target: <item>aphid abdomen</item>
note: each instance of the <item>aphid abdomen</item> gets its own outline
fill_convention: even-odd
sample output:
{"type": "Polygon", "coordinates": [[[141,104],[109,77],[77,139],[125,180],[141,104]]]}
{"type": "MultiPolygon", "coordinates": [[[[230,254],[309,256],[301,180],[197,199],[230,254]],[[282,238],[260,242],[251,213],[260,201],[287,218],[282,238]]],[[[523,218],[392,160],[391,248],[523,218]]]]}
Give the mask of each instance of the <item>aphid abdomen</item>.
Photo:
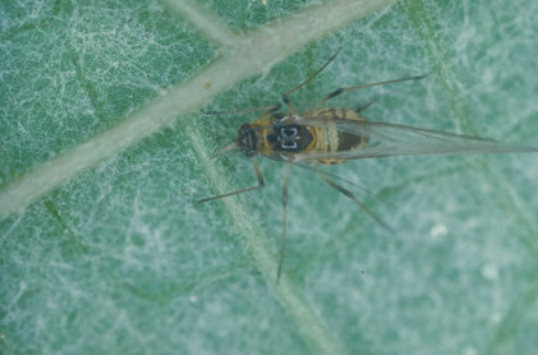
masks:
{"type": "MultiPolygon", "coordinates": [[[[365,147],[368,141],[367,137],[363,137],[359,136],[355,133],[352,134],[338,128],[334,122],[338,120],[355,120],[362,121],[365,119],[352,109],[344,108],[326,108],[311,114],[312,119],[326,121],[326,125],[318,126],[311,126],[310,130],[314,132],[313,136],[315,136],[312,146],[308,151],[322,154],[342,151],[359,150],[365,147]]],[[[325,159],[321,158],[317,161],[324,164],[336,164],[341,163],[345,159],[325,159]]]]}

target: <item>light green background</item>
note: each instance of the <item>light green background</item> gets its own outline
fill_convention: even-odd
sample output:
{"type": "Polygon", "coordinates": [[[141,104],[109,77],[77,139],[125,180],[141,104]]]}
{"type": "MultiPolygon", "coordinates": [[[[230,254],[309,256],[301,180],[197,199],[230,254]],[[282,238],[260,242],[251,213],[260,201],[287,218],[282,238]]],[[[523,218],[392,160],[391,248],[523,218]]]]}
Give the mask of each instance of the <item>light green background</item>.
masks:
{"type": "MultiPolygon", "coordinates": [[[[178,118],[177,123],[147,138],[40,199],[21,214],[13,214],[0,221],[0,352],[8,354],[176,353],[227,354],[321,353],[327,347],[356,354],[534,354],[538,352],[538,263],[538,168],[538,156],[531,154],[479,157],[405,157],[353,162],[326,169],[366,186],[377,197],[355,193],[398,232],[394,235],[383,230],[353,204],[307,171],[291,168],[288,243],[284,269],[291,294],[316,318],[325,341],[316,341],[318,333],[293,312],[299,310],[274,284],[274,275],[261,272],[250,242],[263,240],[262,248],[276,259],[281,224],[280,196],[283,167],[276,162],[260,161],[267,188],[235,198],[248,213],[246,225],[225,200],[196,206],[194,200],[216,193],[218,185],[229,180],[232,189],[256,183],[249,162],[236,152],[213,162],[201,159],[197,143],[212,151],[233,141],[238,126],[256,116],[206,116],[193,112],[178,118]],[[208,178],[209,163],[217,165],[224,176],[216,183],[208,178]],[[255,231],[246,230],[253,220],[255,231]]],[[[231,110],[275,104],[281,93],[298,83],[342,46],[342,52],[317,80],[291,97],[298,107],[306,109],[337,87],[432,72],[425,80],[344,94],[329,105],[356,107],[376,96],[380,100],[365,113],[368,119],[484,136],[520,145],[538,146],[538,26],[536,1],[405,1],[373,14],[297,51],[265,74],[249,79],[207,103],[206,109],[231,110]]],[[[186,81],[221,55],[219,49],[168,7],[154,1],[57,1],[1,1],[0,100],[0,187],[5,189],[33,168],[99,134],[152,101],[162,89],[186,81]]],[[[199,2],[239,32],[259,28],[265,23],[322,4],[318,1],[234,1],[199,2]]]]}

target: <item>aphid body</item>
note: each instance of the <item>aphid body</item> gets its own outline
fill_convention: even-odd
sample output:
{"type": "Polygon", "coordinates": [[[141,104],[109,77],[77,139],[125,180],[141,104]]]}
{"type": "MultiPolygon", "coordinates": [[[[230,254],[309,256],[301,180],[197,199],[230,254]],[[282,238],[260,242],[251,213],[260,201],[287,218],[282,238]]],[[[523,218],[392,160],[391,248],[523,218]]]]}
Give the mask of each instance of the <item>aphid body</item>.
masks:
{"type": "MultiPolygon", "coordinates": [[[[369,87],[422,79],[427,75],[416,76],[336,89],[322,99],[315,109],[299,114],[289,99],[289,95],[311,81],[336,57],[337,51],[321,68],[300,84],[282,95],[282,101],[289,107],[289,112],[285,113],[278,112],[280,105],[265,108],[265,113],[255,121],[240,126],[235,142],[222,149],[221,154],[237,147],[247,158],[264,157],[292,164],[315,171],[320,178],[329,185],[352,200],[369,215],[387,229],[392,229],[373,213],[349,190],[333,179],[350,182],[332,174],[317,169],[314,163],[336,164],[349,160],[404,155],[432,155],[443,154],[456,155],[531,152],[538,152],[537,148],[505,144],[490,139],[382,122],[368,121],[359,113],[372,104],[374,100],[356,109],[344,108],[321,108],[325,102],[345,92],[369,87]]],[[[277,277],[278,282],[281,272],[285,248],[287,195],[288,191],[288,169],[285,175],[282,191],[282,235],[277,277]]],[[[204,202],[262,188],[265,184],[261,172],[255,159],[251,159],[258,181],[258,185],[223,194],[202,199],[197,202],[204,202]]]]}
{"type": "Polygon", "coordinates": [[[364,121],[363,117],[354,110],[346,108],[329,108],[306,113],[301,115],[293,114],[271,113],[249,124],[242,125],[238,133],[236,144],[242,153],[249,158],[257,155],[281,161],[296,162],[307,159],[309,155],[319,156],[316,160],[321,163],[328,164],[336,164],[346,159],[321,158],[324,154],[348,151],[359,150],[366,146],[368,139],[367,134],[361,135],[351,134],[338,128],[335,122],[345,120],[364,121]],[[309,121],[317,122],[315,125],[308,125],[309,121]]]}

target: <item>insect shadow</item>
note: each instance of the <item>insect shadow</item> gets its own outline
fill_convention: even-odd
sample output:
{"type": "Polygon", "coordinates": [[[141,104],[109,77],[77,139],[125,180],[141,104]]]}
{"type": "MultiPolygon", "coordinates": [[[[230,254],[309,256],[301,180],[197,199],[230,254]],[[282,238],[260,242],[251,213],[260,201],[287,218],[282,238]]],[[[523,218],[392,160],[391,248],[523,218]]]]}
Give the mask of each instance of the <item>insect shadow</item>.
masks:
{"type": "MultiPolygon", "coordinates": [[[[302,113],[298,112],[288,96],[306,85],[321,73],[338,55],[340,48],[316,71],[305,80],[281,95],[282,102],[288,107],[288,112],[280,112],[282,104],[277,105],[231,112],[202,111],[207,114],[240,114],[258,111],[263,111],[260,117],[251,123],[245,123],[239,128],[235,141],[218,151],[216,155],[222,155],[236,148],[247,158],[266,157],[278,161],[285,162],[287,166],[282,187],[282,231],[276,281],[278,285],[281,276],[286,244],[286,238],[289,166],[293,164],[313,171],[327,184],[350,199],[385,229],[391,230],[390,226],[382,220],[357,198],[354,193],[335,180],[356,186],[353,183],[336,175],[319,170],[315,164],[338,164],[349,160],[408,155],[456,155],[528,152],[538,152],[537,148],[506,144],[490,139],[475,136],[463,135],[390,123],[367,121],[360,113],[374,103],[375,99],[356,109],[339,107],[331,108],[322,108],[326,102],[346,92],[372,87],[422,79],[430,74],[426,74],[347,87],[340,87],[327,95],[311,110],[302,113]]],[[[201,199],[196,202],[201,203],[260,189],[265,186],[263,176],[255,159],[250,159],[258,181],[257,185],[218,195],[201,199]]]]}

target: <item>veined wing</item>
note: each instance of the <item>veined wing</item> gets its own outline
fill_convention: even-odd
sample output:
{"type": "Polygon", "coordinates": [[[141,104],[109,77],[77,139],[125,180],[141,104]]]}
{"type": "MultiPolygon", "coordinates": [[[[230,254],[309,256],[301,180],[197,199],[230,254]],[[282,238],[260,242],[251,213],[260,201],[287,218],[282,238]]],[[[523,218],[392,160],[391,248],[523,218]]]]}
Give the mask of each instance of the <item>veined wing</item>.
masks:
{"type": "Polygon", "coordinates": [[[445,132],[402,125],[378,122],[342,119],[330,120],[320,120],[310,117],[295,116],[297,124],[303,124],[312,126],[333,127],[339,132],[344,132],[349,135],[368,138],[368,144],[360,150],[347,150],[332,152],[310,152],[297,155],[297,160],[336,159],[355,159],[407,155],[456,155],[479,154],[491,154],[525,152],[538,152],[538,148],[505,144],[491,139],[445,132]]]}

